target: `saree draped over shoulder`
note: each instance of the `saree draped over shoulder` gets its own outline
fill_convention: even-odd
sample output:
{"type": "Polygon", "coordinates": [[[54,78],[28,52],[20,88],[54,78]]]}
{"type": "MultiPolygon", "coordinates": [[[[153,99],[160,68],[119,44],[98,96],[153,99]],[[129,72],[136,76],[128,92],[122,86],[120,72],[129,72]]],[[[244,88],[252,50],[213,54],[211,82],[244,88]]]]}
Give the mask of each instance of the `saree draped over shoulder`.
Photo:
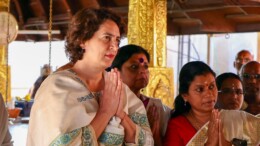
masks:
{"type": "Polygon", "coordinates": [[[149,98],[149,101],[146,108],[146,111],[148,111],[149,107],[153,106],[151,105],[155,105],[157,106],[161,116],[160,117],[160,132],[161,137],[165,137],[164,136],[166,132],[167,126],[167,124],[170,118],[171,109],[162,103],[163,102],[159,99],[145,96],[145,97],[149,98]]]}
{"type": "MultiPolygon", "coordinates": [[[[259,116],[255,116],[251,114],[244,111],[234,110],[222,110],[221,113],[221,120],[223,125],[223,129],[222,129],[224,137],[228,142],[231,142],[234,138],[247,141],[247,146],[258,146],[260,143],[260,118],[259,116]]],[[[208,123],[202,127],[190,141],[187,145],[189,146],[193,146],[204,145],[205,142],[206,144],[207,138],[208,123]]]]}
{"type": "Polygon", "coordinates": [[[153,139],[143,104],[128,87],[124,84],[125,91],[122,96],[124,96],[124,110],[136,125],[136,133],[135,144],[124,143],[124,129],[122,125],[120,125],[121,119],[117,117],[112,118],[99,138],[95,137],[95,132],[90,124],[93,119],[94,118],[99,107],[98,100],[100,94],[94,94],[90,92],[78,77],[78,76],[69,70],[57,72],[51,75],[44,81],[36,94],[35,101],[33,105],[30,118],[28,135],[27,140],[27,146],[45,146],[49,145],[53,146],[60,145],[58,146],[66,145],[77,146],[82,145],[86,146],[111,145],[117,146],[124,145],[153,145],[153,139]]]}

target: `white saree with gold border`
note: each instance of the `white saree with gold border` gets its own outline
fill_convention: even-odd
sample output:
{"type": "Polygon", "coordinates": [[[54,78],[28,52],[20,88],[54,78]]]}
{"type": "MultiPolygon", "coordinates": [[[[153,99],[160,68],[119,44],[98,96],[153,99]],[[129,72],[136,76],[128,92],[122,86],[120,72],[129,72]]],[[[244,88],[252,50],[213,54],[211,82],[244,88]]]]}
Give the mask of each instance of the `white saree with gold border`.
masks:
{"type": "MultiPolygon", "coordinates": [[[[258,146],[260,143],[260,119],[259,115],[255,116],[251,114],[244,111],[234,110],[221,110],[220,117],[221,115],[221,120],[223,127],[222,131],[225,139],[229,142],[231,142],[234,138],[247,141],[247,146],[258,146]]],[[[207,137],[208,123],[203,126],[189,142],[186,146],[201,146],[205,144],[207,140],[207,137]]]]}
{"type": "Polygon", "coordinates": [[[95,132],[91,126],[90,123],[95,116],[99,107],[98,102],[98,98],[88,91],[84,84],[81,81],[74,73],[68,70],[57,72],[49,76],[42,84],[37,93],[31,112],[27,141],[27,146],[43,146],[52,145],[50,146],[66,145],[77,146],[82,145],[86,146],[111,145],[115,146],[126,145],[153,145],[153,140],[152,135],[147,118],[145,109],[140,99],[124,84],[124,110],[136,125],[136,134],[135,143],[124,143],[124,129],[122,125],[120,125],[121,120],[117,117],[112,118],[104,131],[99,138],[95,138],[95,132]]]}

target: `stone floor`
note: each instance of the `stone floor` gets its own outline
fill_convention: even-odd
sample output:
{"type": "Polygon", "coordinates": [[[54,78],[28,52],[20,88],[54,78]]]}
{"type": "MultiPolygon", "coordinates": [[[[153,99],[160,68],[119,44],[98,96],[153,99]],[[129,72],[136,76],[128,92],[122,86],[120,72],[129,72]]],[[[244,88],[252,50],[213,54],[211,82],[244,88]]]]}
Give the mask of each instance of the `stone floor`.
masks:
{"type": "Polygon", "coordinates": [[[27,119],[22,119],[24,120],[19,120],[15,121],[11,120],[9,125],[9,129],[12,136],[12,139],[14,143],[12,144],[15,146],[26,146],[26,142],[28,127],[28,123],[27,119]]]}

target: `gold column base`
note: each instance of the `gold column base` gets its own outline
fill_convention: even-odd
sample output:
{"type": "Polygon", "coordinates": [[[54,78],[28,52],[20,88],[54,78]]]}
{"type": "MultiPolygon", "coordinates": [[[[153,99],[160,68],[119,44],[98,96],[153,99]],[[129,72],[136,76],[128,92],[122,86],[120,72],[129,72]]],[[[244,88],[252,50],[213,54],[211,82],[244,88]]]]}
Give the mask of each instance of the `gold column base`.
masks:
{"type": "Polygon", "coordinates": [[[11,81],[10,83],[11,76],[10,71],[11,73],[10,69],[11,69],[9,65],[8,68],[8,80],[7,78],[6,69],[6,65],[0,65],[0,91],[4,99],[5,102],[6,100],[6,98],[7,97],[7,101],[11,101],[11,81]],[[8,88],[7,94],[9,95],[6,96],[6,87],[7,88],[8,88]],[[8,87],[7,87],[6,82],[7,80],[8,82],[8,87]]]}
{"type": "Polygon", "coordinates": [[[158,67],[151,67],[149,68],[150,74],[149,83],[147,87],[142,90],[142,93],[147,96],[161,99],[164,104],[171,108],[173,108],[174,94],[173,70],[172,68],[158,67]]]}

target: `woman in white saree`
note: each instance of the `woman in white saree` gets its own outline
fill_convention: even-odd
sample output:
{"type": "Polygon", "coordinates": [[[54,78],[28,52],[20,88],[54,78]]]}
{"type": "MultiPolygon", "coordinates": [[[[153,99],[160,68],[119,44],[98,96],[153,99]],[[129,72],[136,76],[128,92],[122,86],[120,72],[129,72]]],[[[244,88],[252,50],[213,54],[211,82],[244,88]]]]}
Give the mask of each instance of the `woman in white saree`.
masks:
{"type": "Polygon", "coordinates": [[[31,114],[27,142],[27,146],[66,145],[85,145],[89,146],[106,145],[153,145],[153,139],[147,118],[145,109],[142,103],[129,88],[122,83],[119,72],[115,69],[108,73],[104,70],[110,66],[117,52],[121,36],[124,32],[124,26],[120,18],[112,12],[106,9],[83,9],[74,16],[68,30],[66,41],[66,52],[70,60],[75,65],[70,69],[56,72],[49,76],[43,83],[37,93],[31,114]]]}
{"type": "MultiPolygon", "coordinates": [[[[230,145],[239,146],[259,146],[260,144],[260,117],[251,114],[244,111],[236,110],[222,110],[220,113],[220,119],[222,122],[219,135],[220,135],[219,142],[219,146],[232,146],[230,145]]],[[[207,135],[209,123],[207,123],[197,132],[189,142],[186,146],[195,146],[204,145],[208,139],[208,135],[207,135]]]]}
{"type": "MultiPolygon", "coordinates": [[[[241,108],[243,99],[243,90],[240,78],[236,75],[232,73],[225,73],[218,76],[216,81],[219,91],[217,108],[228,109],[230,110],[221,110],[220,114],[221,126],[219,131],[220,133],[219,143],[223,146],[232,146],[230,145],[239,146],[245,145],[250,146],[259,146],[260,142],[260,120],[259,115],[255,115],[242,111],[238,110],[241,108]]],[[[210,121],[202,127],[190,141],[187,145],[192,146],[203,145],[208,138],[207,134],[210,121]]],[[[254,84],[250,83],[247,88],[243,88],[251,92],[245,92],[245,95],[251,94],[250,98],[247,103],[252,103],[254,107],[257,102],[257,92],[252,92],[254,88],[260,88],[254,84]]],[[[250,80],[248,78],[246,81],[250,80]]]]}

